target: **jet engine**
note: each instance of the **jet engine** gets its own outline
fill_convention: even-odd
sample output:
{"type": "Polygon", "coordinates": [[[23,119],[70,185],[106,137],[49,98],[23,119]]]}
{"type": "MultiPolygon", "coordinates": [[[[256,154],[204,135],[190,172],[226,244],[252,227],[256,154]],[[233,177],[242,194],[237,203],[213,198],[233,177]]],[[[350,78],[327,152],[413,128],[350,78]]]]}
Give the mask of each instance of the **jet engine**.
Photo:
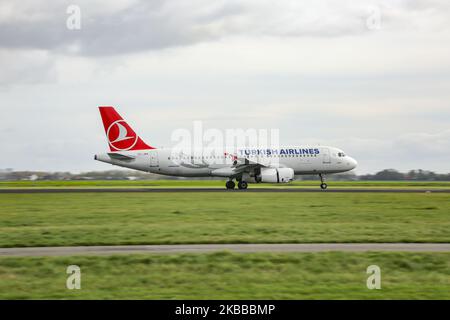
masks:
{"type": "Polygon", "coordinates": [[[292,181],[294,178],[294,170],[291,168],[261,168],[259,172],[255,174],[255,178],[256,182],[269,183],[286,183],[292,181]]]}

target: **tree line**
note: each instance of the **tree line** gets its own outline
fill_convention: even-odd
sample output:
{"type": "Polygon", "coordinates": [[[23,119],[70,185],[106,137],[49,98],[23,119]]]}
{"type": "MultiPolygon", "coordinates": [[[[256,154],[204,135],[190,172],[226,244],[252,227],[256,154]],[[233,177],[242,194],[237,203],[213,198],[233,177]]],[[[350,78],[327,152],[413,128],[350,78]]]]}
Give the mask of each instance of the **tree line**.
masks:
{"type": "MultiPolygon", "coordinates": [[[[129,170],[121,170],[95,171],[79,173],[63,172],[27,171],[16,171],[9,169],[4,170],[0,170],[0,180],[5,181],[32,180],[116,180],[146,180],[169,179],[185,179],[185,178],[165,176],[129,170]]],[[[419,169],[406,172],[401,172],[394,169],[386,169],[372,174],[358,175],[353,172],[329,175],[327,177],[328,180],[348,181],[354,181],[358,180],[365,181],[450,181],[450,173],[445,174],[441,174],[426,170],[419,169]]],[[[318,175],[302,175],[295,178],[299,180],[316,180],[318,175]]],[[[214,178],[195,178],[198,179],[216,179],[214,178]]]]}

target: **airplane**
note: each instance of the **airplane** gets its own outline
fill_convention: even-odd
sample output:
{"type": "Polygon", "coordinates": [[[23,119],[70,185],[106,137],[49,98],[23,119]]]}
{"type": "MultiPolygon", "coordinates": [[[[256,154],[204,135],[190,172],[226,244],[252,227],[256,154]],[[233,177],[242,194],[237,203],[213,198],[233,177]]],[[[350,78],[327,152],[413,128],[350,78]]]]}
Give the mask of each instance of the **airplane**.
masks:
{"type": "Polygon", "coordinates": [[[156,148],[146,143],[117,112],[113,106],[100,106],[99,109],[109,146],[110,152],[95,155],[95,160],[119,166],[156,174],[183,177],[216,177],[227,178],[226,189],[235,189],[236,184],[233,180],[237,181],[238,189],[247,189],[249,183],[287,183],[293,181],[295,175],[316,174],[320,177],[321,182],[320,187],[324,190],[328,188],[323,175],[349,171],[357,167],[357,161],[344,153],[341,149],[327,146],[287,146],[275,148],[254,148],[248,147],[237,149],[235,153],[229,152],[220,153],[215,150],[193,150],[189,153],[179,151],[174,149],[156,148]]]}

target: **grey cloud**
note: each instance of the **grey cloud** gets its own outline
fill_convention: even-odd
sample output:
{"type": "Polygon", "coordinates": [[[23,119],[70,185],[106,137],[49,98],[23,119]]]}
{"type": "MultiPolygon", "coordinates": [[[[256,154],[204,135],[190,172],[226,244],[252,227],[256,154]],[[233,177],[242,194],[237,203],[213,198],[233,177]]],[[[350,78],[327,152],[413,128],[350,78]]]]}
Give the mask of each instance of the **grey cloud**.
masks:
{"type": "Polygon", "coordinates": [[[386,21],[398,20],[403,22],[412,18],[420,20],[421,15],[436,18],[443,17],[442,21],[448,20],[449,5],[445,2],[436,0],[432,1],[417,0],[410,3],[386,1],[347,1],[291,1],[276,3],[267,0],[227,1],[196,0],[187,2],[179,0],[169,1],[156,0],[150,1],[131,1],[113,11],[101,10],[109,3],[106,1],[22,1],[10,9],[20,18],[12,18],[0,14],[0,46],[4,48],[28,48],[52,50],[64,53],[91,55],[110,55],[181,46],[220,39],[227,36],[244,35],[271,36],[336,36],[357,34],[370,32],[364,23],[370,13],[367,9],[374,5],[379,6],[386,21]],[[66,25],[66,9],[69,4],[77,4],[81,7],[82,21],[82,30],[67,30],[66,25]]]}
{"type": "MultiPolygon", "coordinates": [[[[208,25],[213,21],[238,13],[238,5],[230,4],[222,1],[214,5],[208,5],[205,1],[195,5],[194,1],[190,7],[177,6],[165,1],[141,1],[106,15],[96,9],[91,11],[95,5],[86,2],[81,6],[81,30],[70,30],[66,28],[66,8],[72,2],[61,2],[40,6],[38,2],[33,10],[43,10],[47,13],[40,19],[5,19],[0,22],[0,46],[4,48],[45,49],[63,53],[73,53],[89,55],[109,55],[163,48],[190,44],[212,39],[217,36],[213,30],[208,30],[208,25]]],[[[175,0],[175,4],[182,3],[175,0]]]]}

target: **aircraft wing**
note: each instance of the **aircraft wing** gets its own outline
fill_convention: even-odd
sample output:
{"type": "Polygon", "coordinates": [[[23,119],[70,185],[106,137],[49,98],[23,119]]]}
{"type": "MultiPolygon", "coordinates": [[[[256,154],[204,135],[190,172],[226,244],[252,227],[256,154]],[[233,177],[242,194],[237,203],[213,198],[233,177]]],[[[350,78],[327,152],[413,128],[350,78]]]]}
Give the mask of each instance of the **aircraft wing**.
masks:
{"type": "Polygon", "coordinates": [[[229,153],[225,153],[225,156],[230,156],[233,161],[233,171],[235,174],[239,174],[243,172],[247,172],[259,167],[270,167],[270,164],[261,162],[254,161],[244,157],[239,157],[235,155],[229,153]]]}

